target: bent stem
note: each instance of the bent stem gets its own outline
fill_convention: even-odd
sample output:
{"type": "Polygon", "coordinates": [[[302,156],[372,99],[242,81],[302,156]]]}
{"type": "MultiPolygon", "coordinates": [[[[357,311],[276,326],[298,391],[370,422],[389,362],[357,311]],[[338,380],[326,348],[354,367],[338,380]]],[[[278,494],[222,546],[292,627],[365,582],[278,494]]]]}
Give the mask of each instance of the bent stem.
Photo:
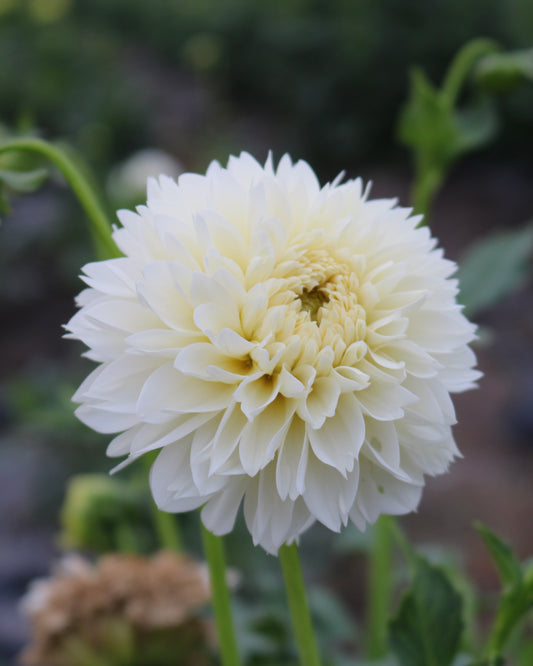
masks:
{"type": "Polygon", "coordinates": [[[387,654],[387,628],[392,589],[393,524],[395,520],[389,516],[382,515],[378,520],[375,525],[369,563],[370,567],[368,588],[367,617],[367,640],[366,649],[367,657],[371,660],[378,660],[387,654]]]}
{"type": "Polygon", "coordinates": [[[320,666],[320,658],[309,612],[297,546],[294,543],[290,545],[283,545],[279,551],[279,557],[284,578],[289,607],[292,619],[295,636],[302,666],[320,666]]]}
{"type": "Polygon", "coordinates": [[[91,231],[98,255],[102,259],[118,256],[118,251],[111,237],[111,225],[94,191],[87,178],[71,158],[67,156],[66,152],[43,140],[35,138],[15,139],[0,145],[0,154],[17,151],[35,153],[48,159],[61,173],[73,191],[87,215],[91,223],[91,231]]]}
{"type": "Polygon", "coordinates": [[[204,550],[209,569],[211,586],[212,601],[215,617],[221,656],[221,662],[223,666],[240,666],[240,661],[234,629],[229,590],[227,585],[225,557],[222,538],[214,535],[202,525],[202,531],[204,550]]]}

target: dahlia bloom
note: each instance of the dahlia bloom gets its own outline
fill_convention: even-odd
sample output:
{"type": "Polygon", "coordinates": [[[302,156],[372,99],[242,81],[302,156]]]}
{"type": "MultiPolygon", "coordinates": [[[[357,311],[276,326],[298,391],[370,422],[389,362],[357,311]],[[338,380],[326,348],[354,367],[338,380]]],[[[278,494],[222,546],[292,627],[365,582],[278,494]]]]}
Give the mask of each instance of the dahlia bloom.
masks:
{"type": "Polygon", "coordinates": [[[213,161],[205,176],[184,173],[176,182],[164,176],[148,181],[148,205],[117,213],[123,226],[114,230],[113,238],[125,257],[85,265],[83,279],[89,287],[78,296],[79,310],[66,329],[90,348],[86,355],[99,364],[75,394],[78,418],[101,433],[121,433],[109,444],[108,455],[128,457],[125,463],[151,450],[161,450],[150,472],[151,491],[160,509],[179,513],[203,506],[202,522],[217,535],[230,532],[242,500],[246,523],[255,543],[274,554],[283,543],[291,543],[316,520],[336,532],[351,519],[360,530],[383,514],[403,514],[417,507],[426,475],[442,474],[458,452],[450,429],[455,419],[450,393],[470,389],[479,375],[469,344],[475,336],[475,327],[465,319],[456,301],[457,281],[449,278],[456,270],[418,218],[391,200],[369,200],[360,180],[336,181],[321,188],[309,164],[284,156],[276,169],[269,158],[264,167],[246,153],[230,158],[226,169],[213,161]]]}

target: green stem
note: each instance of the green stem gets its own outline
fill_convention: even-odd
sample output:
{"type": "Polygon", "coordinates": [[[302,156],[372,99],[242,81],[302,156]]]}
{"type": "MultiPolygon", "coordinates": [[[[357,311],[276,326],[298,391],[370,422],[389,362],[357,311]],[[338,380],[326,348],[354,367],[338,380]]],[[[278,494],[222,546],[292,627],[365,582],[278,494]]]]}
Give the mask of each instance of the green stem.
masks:
{"type": "Polygon", "coordinates": [[[387,654],[387,628],[392,592],[392,570],[393,546],[392,517],[383,515],[378,520],[374,528],[373,540],[370,558],[370,565],[368,589],[367,616],[367,639],[366,652],[369,660],[378,660],[387,654]]]}
{"type": "Polygon", "coordinates": [[[279,551],[279,556],[284,578],[289,607],[292,619],[295,636],[302,666],[320,666],[320,659],[308,607],[298,551],[296,544],[282,546],[279,551]]]}
{"type": "Polygon", "coordinates": [[[165,549],[178,552],[182,552],[182,543],[176,518],[174,514],[163,512],[152,501],[154,522],[159,539],[161,547],[165,549]]]}
{"type": "Polygon", "coordinates": [[[124,553],[136,554],[139,553],[139,546],[136,534],[133,528],[130,524],[124,522],[117,526],[115,533],[115,539],[117,548],[119,552],[124,553]]]}
{"type": "Polygon", "coordinates": [[[455,106],[460,91],[474,63],[480,58],[488,54],[496,52],[501,50],[498,44],[492,40],[481,38],[470,41],[462,48],[457,53],[449,67],[442,86],[441,94],[451,110],[455,106]]]}
{"type": "Polygon", "coordinates": [[[503,655],[504,650],[510,639],[520,622],[531,608],[531,603],[527,603],[527,598],[517,599],[513,604],[509,604],[501,603],[497,611],[495,619],[489,635],[485,651],[485,657],[489,660],[495,660],[503,655]]]}
{"type": "Polygon", "coordinates": [[[441,186],[444,179],[444,171],[439,170],[434,167],[429,167],[422,162],[422,160],[418,160],[415,167],[415,177],[411,195],[414,214],[420,214],[424,216],[420,226],[428,226],[431,206],[434,198],[441,186]]]}
{"type": "Polygon", "coordinates": [[[210,576],[212,599],[220,649],[222,666],[239,666],[240,661],[233,623],[229,590],[227,585],[225,557],[222,538],[214,535],[202,525],[202,530],[204,549],[209,568],[210,576]]]}
{"type": "MultiPolygon", "coordinates": [[[[180,552],[183,550],[180,532],[175,515],[167,512],[161,511],[153,501],[151,502],[153,523],[158,537],[161,548],[173,551],[180,552]]],[[[146,472],[149,473],[156,456],[153,454],[145,454],[142,458],[146,472]]]]}
{"type": "Polygon", "coordinates": [[[35,138],[23,138],[10,141],[0,146],[0,154],[15,151],[29,152],[38,154],[50,160],[63,176],[75,194],[86,213],[91,223],[91,231],[99,258],[106,258],[117,256],[117,249],[111,237],[111,225],[99,202],[97,197],[87,178],[66,153],[48,142],[35,138]]]}

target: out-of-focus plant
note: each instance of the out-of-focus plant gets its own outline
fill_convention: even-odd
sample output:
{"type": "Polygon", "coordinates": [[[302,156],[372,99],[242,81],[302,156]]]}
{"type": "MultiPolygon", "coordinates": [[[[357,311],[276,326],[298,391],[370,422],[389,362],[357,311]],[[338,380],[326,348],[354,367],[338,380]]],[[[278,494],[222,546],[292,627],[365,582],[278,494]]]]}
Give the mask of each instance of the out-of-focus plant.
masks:
{"type": "MultiPolygon", "coordinates": [[[[512,91],[522,84],[533,81],[533,50],[505,53],[492,41],[480,39],[471,42],[461,49],[451,64],[440,88],[434,87],[422,70],[417,68],[412,71],[410,95],[400,114],[398,125],[398,139],[411,150],[414,163],[414,179],[412,191],[412,200],[415,212],[424,214],[426,222],[434,198],[444,183],[452,167],[461,157],[474,150],[484,147],[495,137],[500,125],[494,94],[512,91]],[[467,103],[462,103],[462,90],[470,81],[470,98],[467,103]]],[[[533,248],[533,234],[531,224],[521,229],[491,234],[474,245],[463,257],[459,271],[461,293],[460,300],[469,316],[495,303],[519,286],[530,274],[528,259],[533,248]]]]}
{"type": "Polygon", "coordinates": [[[494,233],[469,248],[462,258],[459,268],[458,275],[460,286],[460,301],[464,306],[468,316],[474,316],[480,311],[495,304],[522,285],[532,275],[531,256],[533,249],[533,224],[529,223],[519,229],[494,233]]]}
{"type": "Polygon", "coordinates": [[[150,542],[143,533],[143,527],[146,523],[147,514],[143,500],[145,499],[142,489],[129,482],[98,474],[76,475],[69,482],[60,517],[61,521],[61,532],[60,541],[62,546],[68,549],[83,549],[98,553],[117,551],[137,553],[144,550],[143,545],[150,542]]]}
{"type": "MultiPolygon", "coordinates": [[[[0,73],[0,95],[4,113],[12,122],[18,113],[30,108],[48,135],[67,134],[92,162],[107,167],[161,136],[150,93],[138,95],[138,64],[159,62],[164,66],[179,67],[197,74],[224,104],[232,120],[242,99],[260,111],[268,107],[288,144],[285,148],[326,164],[328,173],[340,163],[347,164],[391,151],[393,126],[390,110],[398,107],[404,94],[406,69],[414,62],[423,62],[434,77],[440,75],[455,50],[474,35],[484,34],[514,49],[529,44],[531,37],[531,10],[529,1],[453,0],[431,4],[413,1],[397,2],[291,0],[287,2],[228,0],[222,4],[213,0],[184,0],[180,2],[129,0],[2,0],[0,62],[15,63],[19,76],[12,77],[13,67],[5,66],[0,73]]],[[[530,123],[531,96],[528,92],[506,115],[515,125],[514,136],[530,123]]],[[[185,145],[191,141],[170,136],[166,139],[185,145]]],[[[524,152],[531,148],[527,140],[522,142],[524,152]]]]}
{"type": "Polygon", "coordinates": [[[462,48],[451,63],[440,89],[434,87],[422,70],[418,68],[412,71],[410,96],[400,115],[398,126],[398,138],[413,152],[415,173],[412,198],[415,212],[427,215],[433,199],[443,183],[451,167],[461,156],[486,145],[495,137],[499,127],[497,110],[491,93],[513,90],[519,83],[533,80],[533,50],[516,53],[499,53],[499,46],[490,40],[481,39],[473,41],[462,48]],[[461,92],[470,79],[472,84],[471,99],[465,104],[461,103],[461,92]]]}

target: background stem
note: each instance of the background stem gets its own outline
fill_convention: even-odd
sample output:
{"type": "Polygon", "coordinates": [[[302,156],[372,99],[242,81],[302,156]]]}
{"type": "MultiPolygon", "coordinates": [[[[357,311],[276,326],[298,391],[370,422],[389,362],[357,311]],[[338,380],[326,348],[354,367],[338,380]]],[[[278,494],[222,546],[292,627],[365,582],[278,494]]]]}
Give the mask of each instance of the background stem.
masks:
{"type": "Polygon", "coordinates": [[[308,607],[298,551],[296,544],[282,546],[279,551],[279,557],[283,573],[290,612],[292,619],[295,636],[302,666],[320,666],[320,659],[308,607]]]}
{"type": "Polygon", "coordinates": [[[202,525],[202,530],[204,549],[209,568],[211,585],[212,601],[217,629],[222,666],[239,666],[240,660],[235,636],[229,590],[227,584],[225,558],[222,539],[213,534],[202,525]]]}
{"type": "MultiPolygon", "coordinates": [[[[183,549],[182,541],[179,526],[175,514],[162,511],[158,508],[154,501],[151,501],[152,514],[153,524],[159,540],[160,547],[164,549],[179,552],[183,549]]],[[[153,451],[142,456],[142,461],[147,475],[149,475],[151,467],[157,456],[153,451]]]]}
{"type": "Polygon", "coordinates": [[[377,660],[386,655],[388,650],[387,635],[387,629],[392,591],[393,534],[392,529],[393,517],[382,515],[375,524],[372,547],[370,555],[370,567],[368,581],[367,622],[367,640],[366,649],[367,657],[371,660],[377,660]]]}
{"type": "Polygon", "coordinates": [[[71,158],[67,156],[66,152],[47,142],[36,138],[24,138],[12,140],[0,146],[0,154],[15,151],[35,153],[49,159],[63,176],[75,194],[86,213],[91,223],[91,233],[96,247],[98,258],[105,259],[118,256],[118,250],[112,239],[111,234],[112,227],[87,177],[71,158]]]}

